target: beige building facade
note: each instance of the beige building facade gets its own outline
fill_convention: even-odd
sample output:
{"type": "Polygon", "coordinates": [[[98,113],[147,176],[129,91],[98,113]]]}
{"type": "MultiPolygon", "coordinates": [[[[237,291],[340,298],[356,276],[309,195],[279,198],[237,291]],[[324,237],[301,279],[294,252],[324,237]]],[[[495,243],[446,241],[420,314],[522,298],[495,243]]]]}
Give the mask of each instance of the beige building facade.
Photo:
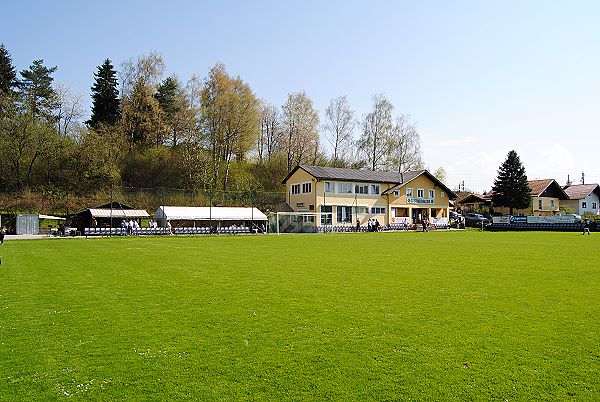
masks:
{"type": "Polygon", "coordinates": [[[403,173],[375,172],[361,170],[298,165],[284,180],[286,191],[286,201],[294,212],[320,212],[332,214],[332,222],[326,223],[336,225],[356,225],[357,221],[363,226],[370,219],[376,219],[383,225],[409,223],[418,223],[424,218],[447,218],[449,214],[449,201],[456,198],[455,194],[429,172],[424,170],[403,173]]]}

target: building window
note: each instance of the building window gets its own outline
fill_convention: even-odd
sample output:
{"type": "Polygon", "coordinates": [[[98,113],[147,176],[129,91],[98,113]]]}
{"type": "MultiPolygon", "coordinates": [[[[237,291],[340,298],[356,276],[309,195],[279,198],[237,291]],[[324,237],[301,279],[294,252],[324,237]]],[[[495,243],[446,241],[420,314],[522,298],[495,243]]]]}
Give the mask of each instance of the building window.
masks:
{"type": "Polygon", "coordinates": [[[435,191],[433,190],[429,190],[429,197],[430,199],[434,199],[435,197],[435,191]]]}
{"type": "Polygon", "coordinates": [[[334,193],[335,191],[335,183],[333,182],[325,182],[324,185],[324,191],[327,193],[334,193]]]}
{"type": "Polygon", "coordinates": [[[302,192],[305,193],[309,193],[311,192],[312,184],[313,183],[307,182],[302,184],[302,192]]]}
{"type": "Polygon", "coordinates": [[[538,210],[540,211],[544,210],[543,209],[542,199],[538,199],[538,210]]]}
{"type": "Polygon", "coordinates": [[[380,193],[380,186],[378,185],[371,185],[371,193],[369,194],[375,195],[379,195],[380,193]]]}
{"type": "Polygon", "coordinates": [[[582,208],[585,208],[583,209],[587,208],[587,204],[584,200],[582,203],[582,208]]]}
{"type": "Polygon", "coordinates": [[[374,214],[385,214],[385,207],[372,207],[371,209],[371,213],[374,214]]]}
{"type": "Polygon", "coordinates": [[[300,192],[300,184],[294,184],[292,185],[291,186],[291,193],[292,195],[299,194],[300,192]]]}
{"type": "Polygon", "coordinates": [[[406,191],[406,196],[409,197],[413,197],[413,189],[411,188],[407,188],[406,191]]]}
{"type": "Polygon", "coordinates": [[[417,198],[424,198],[424,189],[418,189],[417,192],[417,198]]]}
{"type": "Polygon", "coordinates": [[[355,187],[355,194],[368,194],[368,185],[364,184],[356,184],[355,187]]]}
{"type": "Polygon", "coordinates": [[[394,192],[394,196],[396,197],[400,197],[400,192],[399,190],[395,190],[394,192]]]}
{"type": "Polygon", "coordinates": [[[351,194],[352,192],[352,183],[351,183],[341,182],[343,183],[338,183],[338,192],[342,194],[351,194]]]}
{"type": "Polygon", "coordinates": [[[368,210],[368,207],[367,207],[357,206],[359,207],[355,207],[355,213],[358,214],[367,214],[368,210]]]}
{"type": "Polygon", "coordinates": [[[337,209],[337,222],[340,223],[352,223],[352,207],[350,206],[338,206],[337,209]]]}
{"type": "Polygon", "coordinates": [[[445,196],[445,192],[441,191],[443,192],[440,192],[440,198],[444,198],[445,196]]]}
{"type": "MultiPolygon", "coordinates": [[[[332,225],[332,215],[321,215],[321,225],[332,225]]],[[[321,209],[321,213],[332,213],[333,211],[333,207],[331,206],[321,206],[320,209],[321,209]]]]}
{"type": "Polygon", "coordinates": [[[550,207],[553,211],[554,207],[554,200],[550,200],[550,207]]]}
{"type": "Polygon", "coordinates": [[[595,202],[592,203],[592,207],[595,211],[597,208],[597,203],[595,202]]]}

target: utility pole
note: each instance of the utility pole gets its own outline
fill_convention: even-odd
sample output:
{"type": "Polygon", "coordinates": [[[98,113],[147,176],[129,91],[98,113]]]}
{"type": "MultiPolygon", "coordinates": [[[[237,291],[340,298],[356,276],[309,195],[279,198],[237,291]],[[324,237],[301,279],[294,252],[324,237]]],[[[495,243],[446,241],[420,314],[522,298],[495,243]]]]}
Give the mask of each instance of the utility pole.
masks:
{"type": "Polygon", "coordinates": [[[109,237],[112,237],[113,225],[113,185],[111,182],[110,195],[110,222],[109,237]]]}

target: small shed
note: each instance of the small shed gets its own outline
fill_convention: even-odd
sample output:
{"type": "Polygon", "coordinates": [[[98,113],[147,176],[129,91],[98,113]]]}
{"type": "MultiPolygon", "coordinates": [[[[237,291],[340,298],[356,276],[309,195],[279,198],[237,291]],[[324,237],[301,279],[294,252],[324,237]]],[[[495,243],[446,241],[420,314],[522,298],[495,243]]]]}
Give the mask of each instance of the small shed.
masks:
{"type": "Polygon", "coordinates": [[[83,231],[87,227],[112,227],[119,227],[122,221],[132,219],[138,221],[149,218],[150,214],[146,210],[140,209],[135,209],[128,205],[114,201],[115,202],[100,205],[93,208],[89,208],[79,212],[74,217],[77,223],[78,230],[83,231]]]}
{"type": "Polygon", "coordinates": [[[251,228],[257,225],[266,225],[267,216],[255,207],[189,207],[167,206],[160,206],[154,215],[154,218],[161,227],[166,227],[169,221],[173,227],[213,227],[237,225],[251,228]]]}
{"type": "Polygon", "coordinates": [[[61,221],[65,221],[65,218],[61,217],[54,216],[41,214],[19,214],[16,218],[16,226],[15,230],[17,235],[30,234],[36,235],[40,233],[40,221],[41,219],[61,221]]]}

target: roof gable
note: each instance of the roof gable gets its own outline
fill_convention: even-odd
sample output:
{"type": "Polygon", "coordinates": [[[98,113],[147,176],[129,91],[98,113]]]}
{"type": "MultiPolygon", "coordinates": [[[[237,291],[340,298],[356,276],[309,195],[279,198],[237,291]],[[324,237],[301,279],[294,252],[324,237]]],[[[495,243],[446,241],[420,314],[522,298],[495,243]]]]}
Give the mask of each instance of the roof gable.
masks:
{"type": "Polygon", "coordinates": [[[600,197],[600,186],[597,184],[580,184],[578,185],[571,185],[565,188],[564,189],[565,193],[569,196],[569,199],[583,199],[589,196],[593,192],[600,197]]]}
{"type": "Polygon", "coordinates": [[[558,183],[553,179],[545,179],[543,180],[534,180],[528,181],[529,186],[531,190],[531,195],[539,197],[553,197],[557,198],[561,200],[565,200],[569,199],[569,197],[558,183]]]}

